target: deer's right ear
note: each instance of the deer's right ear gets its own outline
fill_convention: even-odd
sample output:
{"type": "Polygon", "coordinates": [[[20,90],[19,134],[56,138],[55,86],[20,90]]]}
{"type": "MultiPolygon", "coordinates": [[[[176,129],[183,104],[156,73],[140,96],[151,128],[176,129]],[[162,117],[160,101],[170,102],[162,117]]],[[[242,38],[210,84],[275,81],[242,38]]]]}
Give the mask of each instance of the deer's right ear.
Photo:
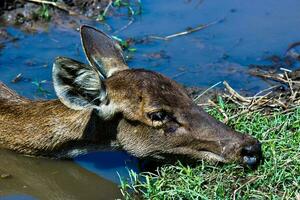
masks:
{"type": "Polygon", "coordinates": [[[102,81],[103,77],[100,73],[91,67],[74,60],[67,58],[62,57],[58,57],[55,61],[52,74],[53,78],[54,88],[57,95],[61,102],[71,109],[80,110],[87,108],[99,108],[100,104],[106,99],[106,92],[105,87],[102,81]]]}
{"type": "Polygon", "coordinates": [[[100,71],[105,77],[109,77],[115,73],[115,72],[124,70],[128,69],[128,68],[123,57],[122,50],[119,44],[109,36],[103,32],[87,25],[83,25],[80,30],[81,34],[81,39],[84,51],[88,60],[92,67],[100,71]]]}

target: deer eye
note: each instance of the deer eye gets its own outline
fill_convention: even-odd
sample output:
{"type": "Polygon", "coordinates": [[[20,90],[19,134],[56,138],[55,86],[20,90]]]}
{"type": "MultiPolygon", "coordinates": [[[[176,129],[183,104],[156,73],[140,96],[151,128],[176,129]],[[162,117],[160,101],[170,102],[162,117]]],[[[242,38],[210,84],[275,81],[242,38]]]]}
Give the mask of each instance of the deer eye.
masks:
{"type": "Polygon", "coordinates": [[[152,121],[164,121],[167,117],[168,116],[166,112],[164,111],[156,111],[158,112],[149,113],[148,116],[151,120],[152,121]]]}

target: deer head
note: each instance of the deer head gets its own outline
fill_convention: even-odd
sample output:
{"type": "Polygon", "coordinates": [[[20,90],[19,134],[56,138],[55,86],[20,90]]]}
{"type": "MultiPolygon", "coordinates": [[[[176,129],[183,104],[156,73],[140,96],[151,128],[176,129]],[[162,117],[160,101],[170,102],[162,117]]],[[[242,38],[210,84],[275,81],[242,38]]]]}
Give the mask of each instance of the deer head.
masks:
{"type": "Polygon", "coordinates": [[[60,57],[56,59],[53,69],[53,80],[56,93],[63,104],[73,110],[94,109],[100,119],[109,120],[118,116],[116,141],[127,151],[140,158],[151,157],[157,159],[169,159],[178,156],[195,159],[203,159],[224,162],[240,161],[251,167],[256,166],[260,162],[262,155],[260,142],[249,135],[238,133],[213,118],[193,102],[183,87],[172,80],[158,73],[142,69],[129,69],[124,60],[120,46],[106,34],[89,26],[81,26],[81,33],[82,44],[89,63],[86,65],[70,59],[60,57]]]}

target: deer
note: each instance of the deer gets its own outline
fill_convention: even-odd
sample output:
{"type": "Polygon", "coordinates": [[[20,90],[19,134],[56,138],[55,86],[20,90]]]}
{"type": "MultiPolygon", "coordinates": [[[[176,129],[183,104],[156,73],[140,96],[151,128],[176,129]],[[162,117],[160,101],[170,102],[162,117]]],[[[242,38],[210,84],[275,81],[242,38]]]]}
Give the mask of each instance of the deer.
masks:
{"type": "Polygon", "coordinates": [[[0,148],[6,149],[27,155],[60,158],[71,158],[79,154],[86,153],[95,148],[110,148],[121,149],[138,158],[144,158],[165,161],[183,157],[194,160],[204,160],[223,163],[236,162],[251,168],[258,166],[262,159],[261,143],[256,139],[248,134],[243,134],[236,131],[212,117],[205,110],[194,103],[183,86],[160,73],[144,69],[130,69],[126,63],[120,45],[113,39],[105,33],[88,25],[82,25],[80,29],[81,42],[88,61],[88,65],[67,57],[57,57],[53,65],[52,74],[54,89],[58,99],[52,100],[32,100],[22,97],[2,83],[0,85],[0,148]]]}

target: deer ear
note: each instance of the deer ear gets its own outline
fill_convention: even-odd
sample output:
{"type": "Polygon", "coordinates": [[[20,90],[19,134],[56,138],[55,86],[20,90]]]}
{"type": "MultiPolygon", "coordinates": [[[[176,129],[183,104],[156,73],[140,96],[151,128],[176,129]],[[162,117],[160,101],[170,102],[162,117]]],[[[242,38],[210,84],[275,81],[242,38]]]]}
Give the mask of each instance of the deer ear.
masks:
{"type": "Polygon", "coordinates": [[[100,73],[89,66],[68,58],[58,57],[55,61],[52,74],[53,78],[54,88],[57,95],[60,100],[68,107],[75,110],[81,110],[87,108],[98,108],[102,102],[106,99],[106,92],[105,87],[102,81],[101,82],[102,76],[100,73]]]}
{"type": "Polygon", "coordinates": [[[114,40],[103,32],[94,28],[89,26],[83,25],[80,30],[81,34],[81,39],[84,51],[90,64],[95,68],[101,72],[104,76],[106,78],[110,76],[117,71],[128,69],[128,67],[125,62],[120,45],[114,40]]]}

